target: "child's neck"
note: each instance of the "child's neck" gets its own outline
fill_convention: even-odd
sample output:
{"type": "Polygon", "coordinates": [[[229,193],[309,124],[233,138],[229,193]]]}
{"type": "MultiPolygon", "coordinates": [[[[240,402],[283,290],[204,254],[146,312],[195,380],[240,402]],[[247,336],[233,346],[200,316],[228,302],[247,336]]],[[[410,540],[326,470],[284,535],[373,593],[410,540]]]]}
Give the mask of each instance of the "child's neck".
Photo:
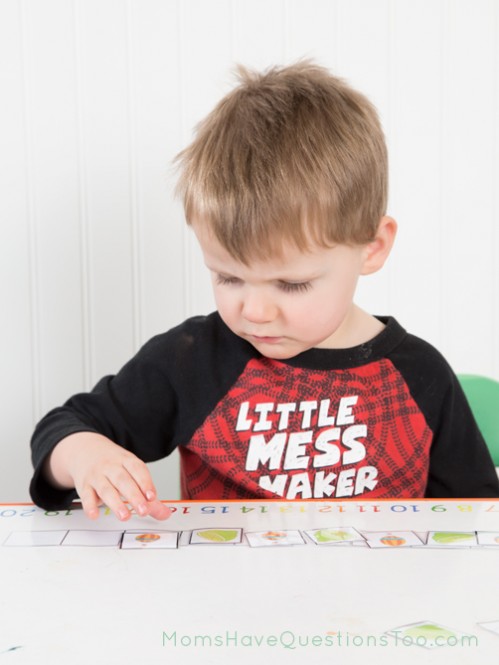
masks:
{"type": "Polygon", "coordinates": [[[385,325],[378,319],[353,304],[347,316],[341,325],[332,336],[323,342],[317,345],[317,348],[341,349],[354,347],[368,342],[374,338],[384,329],[385,325]]]}

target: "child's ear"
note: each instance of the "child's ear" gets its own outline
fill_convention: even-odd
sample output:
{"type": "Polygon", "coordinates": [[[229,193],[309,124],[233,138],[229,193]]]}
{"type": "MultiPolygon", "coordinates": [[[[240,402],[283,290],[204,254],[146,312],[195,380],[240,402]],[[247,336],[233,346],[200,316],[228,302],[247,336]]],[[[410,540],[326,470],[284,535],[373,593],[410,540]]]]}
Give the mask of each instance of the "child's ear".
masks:
{"type": "Polygon", "coordinates": [[[397,230],[397,224],[393,218],[385,216],[381,218],[374,240],[365,245],[365,250],[361,273],[363,275],[371,274],[381,269],[389,255],[394,242],[397,230]]]}

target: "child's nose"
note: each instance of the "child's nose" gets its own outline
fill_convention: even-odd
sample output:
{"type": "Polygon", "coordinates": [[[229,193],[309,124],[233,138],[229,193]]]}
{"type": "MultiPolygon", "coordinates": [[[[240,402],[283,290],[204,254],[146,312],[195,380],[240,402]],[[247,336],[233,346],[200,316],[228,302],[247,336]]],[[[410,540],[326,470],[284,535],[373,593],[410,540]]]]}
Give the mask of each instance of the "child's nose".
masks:
{"type": "Polygon", "coordinates": [[[276,307],[272,300],[261,293],[250,292],[245,294],[242,310],[242,314],[245,319],[253,323],[265,323],[273,321],[276,315],[276,307]]]}

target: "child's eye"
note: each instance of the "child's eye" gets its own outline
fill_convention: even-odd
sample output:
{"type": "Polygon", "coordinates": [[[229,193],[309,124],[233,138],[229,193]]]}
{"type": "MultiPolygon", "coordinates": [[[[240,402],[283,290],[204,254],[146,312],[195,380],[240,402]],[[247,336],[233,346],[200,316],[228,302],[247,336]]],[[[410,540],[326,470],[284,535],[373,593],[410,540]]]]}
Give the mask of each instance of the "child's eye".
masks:
{"type": "Polygon", "coordinates": [[[216,283],[220,285],[231,285],[236,284],[239,282],[238,278],[227,276],[221,274],[217,274],[216,277],[216,283]]]}
{"type": "Polygon", "coordinates": [[[291,293],[292,292],[305,292],[309,290],[312,286],[311,282],[286,282],[282,281],[284,282],[279,282],[279,288],[285,292],[291,293]]]}

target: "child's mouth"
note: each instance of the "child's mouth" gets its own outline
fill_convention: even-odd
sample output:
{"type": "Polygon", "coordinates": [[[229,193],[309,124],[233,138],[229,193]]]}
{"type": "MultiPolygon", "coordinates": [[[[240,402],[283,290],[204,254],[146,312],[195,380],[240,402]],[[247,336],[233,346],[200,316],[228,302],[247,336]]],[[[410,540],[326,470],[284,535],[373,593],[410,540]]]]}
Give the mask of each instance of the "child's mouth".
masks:
{"type": "Polygon", "coordinates": [[[273,344],[280,342],[282,339],[282,337],[270,336],[264,336],[250,335],[251,339],[252,339],[260,343],[264,343],[273,344]]]}

